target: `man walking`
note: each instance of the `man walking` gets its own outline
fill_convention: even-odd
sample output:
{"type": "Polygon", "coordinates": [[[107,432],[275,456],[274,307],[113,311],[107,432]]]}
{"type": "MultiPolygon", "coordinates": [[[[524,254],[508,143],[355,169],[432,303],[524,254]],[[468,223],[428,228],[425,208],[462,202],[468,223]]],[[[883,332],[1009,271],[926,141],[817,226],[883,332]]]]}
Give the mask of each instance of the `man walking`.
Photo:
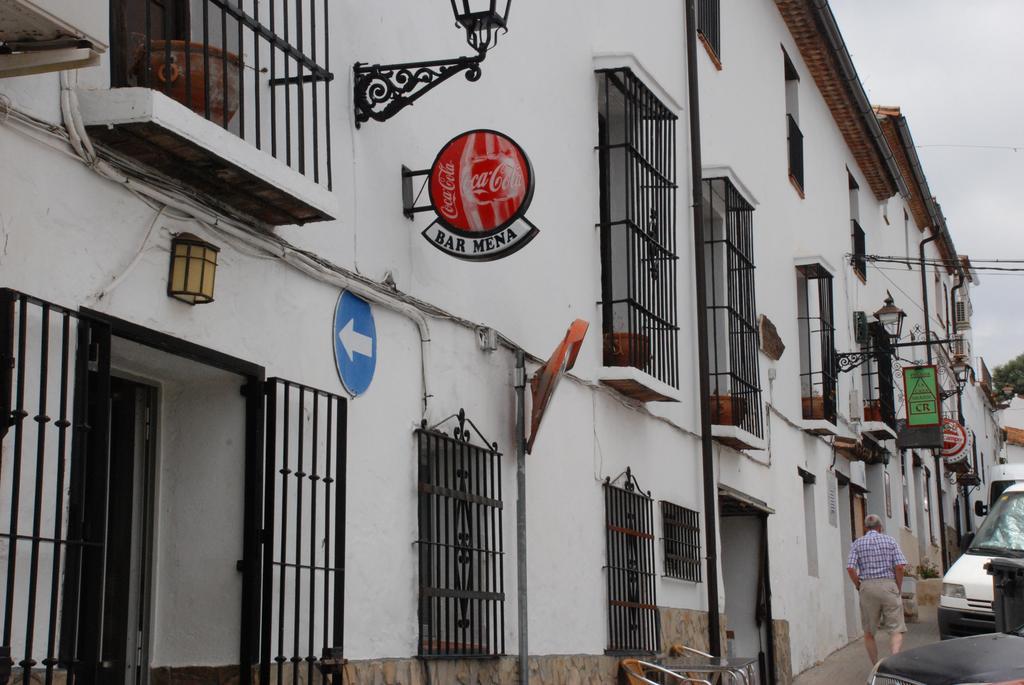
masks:
{"type": "Polygon", "coordinates": [[[899,653],[902,645],[903,635],[906,630],[901,596],[904,568],[907,562],[896,540],[882,532],[883,528],[880,517],[870,513],[863,522],[867,533],[852,544],[846,570],[859,593],[865,646],[872,664],[878,662],[878,650],[875,634],[880,628],[890,633],[891,654],[899,653]]]}

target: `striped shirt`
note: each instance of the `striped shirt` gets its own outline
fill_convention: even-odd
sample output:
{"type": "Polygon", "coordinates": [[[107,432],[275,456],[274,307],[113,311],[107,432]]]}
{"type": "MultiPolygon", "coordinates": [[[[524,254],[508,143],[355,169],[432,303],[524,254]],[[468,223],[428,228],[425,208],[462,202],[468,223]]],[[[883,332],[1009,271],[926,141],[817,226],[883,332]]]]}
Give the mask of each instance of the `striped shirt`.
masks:
{"type": "Polygon", "coordinates": [[[861,580],[889,578],[894,578],[894,566],[908,564],[896,540],[887,535],[871,530],[853,543],[849,554],[847,568],[856,569],[861,580]]]}

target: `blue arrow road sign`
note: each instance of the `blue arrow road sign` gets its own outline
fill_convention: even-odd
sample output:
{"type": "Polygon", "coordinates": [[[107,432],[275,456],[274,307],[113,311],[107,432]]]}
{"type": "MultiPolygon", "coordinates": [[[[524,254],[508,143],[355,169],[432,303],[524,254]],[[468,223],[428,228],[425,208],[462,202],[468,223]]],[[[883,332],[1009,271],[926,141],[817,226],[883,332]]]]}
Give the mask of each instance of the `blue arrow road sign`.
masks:
{"type": "Polygon", "coordinates": [[[342,291],[337,303],[333,326],[335,358],[340,379],[349,393],[354,396],[364,393],[370,385],[374,375],[376,363],[377,339],[374,319],[370,303],[348,291],[342,291]]]}

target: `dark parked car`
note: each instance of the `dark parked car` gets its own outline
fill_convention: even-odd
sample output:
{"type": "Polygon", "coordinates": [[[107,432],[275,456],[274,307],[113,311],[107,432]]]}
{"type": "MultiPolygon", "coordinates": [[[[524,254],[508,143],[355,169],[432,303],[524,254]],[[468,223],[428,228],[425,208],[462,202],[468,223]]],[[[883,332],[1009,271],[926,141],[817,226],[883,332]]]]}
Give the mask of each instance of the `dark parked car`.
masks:
{"type": "Polygon", "coordinates": [[[1024,625],[1011,632],[988,634],[949,640],[909,650],[882,660],[868,678],[869,685],[954,685],[1002,683],[1006,685],[1024,683],[1024,625]]]}

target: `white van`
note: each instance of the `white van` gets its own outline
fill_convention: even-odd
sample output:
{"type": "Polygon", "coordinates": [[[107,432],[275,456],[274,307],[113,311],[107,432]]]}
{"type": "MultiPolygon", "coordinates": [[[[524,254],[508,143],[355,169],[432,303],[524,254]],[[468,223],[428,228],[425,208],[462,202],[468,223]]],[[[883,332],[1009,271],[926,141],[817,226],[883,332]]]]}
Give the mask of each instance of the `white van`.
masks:
{"type": "Polygon", "coordinates": [[[1019,482],[1024,482],[1024,464],[999,464],[990,467],[987,476],[989,487],[988,498],[984,501],[979,500],[975,502],[974,508],[977,516],[982,517],[986,515],[988,510],[1008,487],[1019,482]]]}
{"type": "Polygon", "coordinates": [[[938,611],[940,636],[944,639],[996,632],[992,605],[994,596],[993,580],[984,567],[993,557],[1012,558],[1024,558],[1024,483],[1013,483],[1004,488],[992,504],[989,513],[972,538],[967,538],[968,549],[953,565],[944,576],[938,611]]]}

